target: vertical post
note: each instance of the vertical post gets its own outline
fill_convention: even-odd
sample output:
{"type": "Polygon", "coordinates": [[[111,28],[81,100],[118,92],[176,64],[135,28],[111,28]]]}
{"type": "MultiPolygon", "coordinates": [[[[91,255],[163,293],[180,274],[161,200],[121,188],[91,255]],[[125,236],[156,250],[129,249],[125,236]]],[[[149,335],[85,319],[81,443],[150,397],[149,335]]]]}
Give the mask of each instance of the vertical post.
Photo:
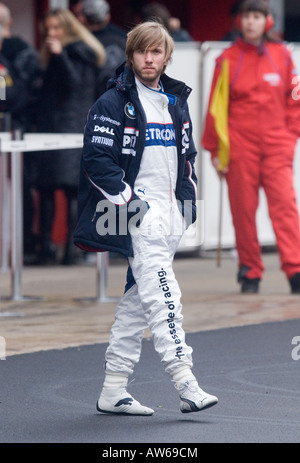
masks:
{"type": "Polygon", "coordinates": [[[10,199],[9,190],[8,167],[8,153],[0,152],[0,228],[0,268],[2,272],[8,271],[9,267],[9,250],[10,246],[9,229],[9,197],[10,199]]]}
{"type": "MultiPolygon", "coordinates": [[[[10,245],[9,232],[9,190],[8,167],[8,152],[2,152],[2,145],[0,148],[0,217],[1,221],[0,226],[0,263],[2,272],[6,272],[9,267],[9,249],[10,245]]],[[[11,117],[10,113],[0,113],[0,144],[5,139],[11,139],[11,117]]],[[[6,88],[4,78],[0,76],[0,79],[4,85],[0,87],[0,98],[5,101],[6,97],[6,88]]]]}
{"type": "Polygon", "coordinates": [[[97,252],[96,254],[96,258],[97,280],[97,299],[101,301],[102,300],[106,299],[107,295],[107,286],[108,256],[108,252],[97,252]]]}
{"type": "Polygon", "coordinates": [[[96,282],[97,290],[96,301],[101,302],[111,302],[118,301],[118,298],[111,298],[107,296],[108,269],[109,267],[109,252],[96,252],[96,271],[97,269],[96,276],[97,280],[96,282]]]}
{"type": "MultiPolygon", "coordinates": [[[[11,273],[12,295],[12,300],[22,300],[22,281],[23,259],[23,187],[23,154],[20,152],[12,152],[11,155],[11,273]]],[[[21,131],[15,131],[15,140],[21,140],[21,131]]]]}
{"type": "Polygon", "coordinates": [[[223,185],[224,181],[222,172],[221,174],[220,172],[220,190],[219,217],[218,236],[217,261],[217,266],[220,267],[221,265],[222,245],[222,225],[223,205],[223,185]]]}
{"type": "Polygon", "coordinates": [[[115,302],[119,301],[119,298],[112,298],[107,296],[108,269],[109,267],[109,252],[96,252],[96,297],[86,298],[80,299],[85,302],[89,301],[104,302],[115,302]]]}
{"type": "MultiPolygon", "coordinates": [[[[18,176],[22,176],[22,158],[15,153],[15,156],[11,156],[11,168],[10,172],[11,176],[10,183],[11,187],[11,191],[9,191],[8,174],[8,153],[0,153],[3,162],[0,168],[4,167],[1,171],[1,181],[4,180],[2,187],[3,199],[1,197],[4,210],[1,210],[1,217],[3,220],[2,227],[6,227],[2,229],[4,234],[2,242],[3,246],[2,249],[2,253],[7,253],[2,255],[2,266],[3,264],[3,258],[8,259],[8,251],[10,246],[12,255],[11,258],[11,278],[14,277],[16,287],[12,287],[13,298],[19,301],[20,293],[20,278],[16,278],[17,272],[12,272],[12,260],[14,260],[14,270],[18,259],[17,249],[13,252],[13,245],[12,241],[9,241],[9,230],[13,237],[13,227],[16,227],[15,223],[17,218],[17,214],[19,214],[18,208],[13,203],[13,197],[15,202],[17,201],[18,188],[14,189],[13,186],[13,182],[18,181],[18,176]]],[[[0,317],[16,317],[23,316],[23,313],[9,312],[2,312],[0,309],[0,317]]],[[[21,206],[22,208],[22,181],[20,187],[21,206]]]]}

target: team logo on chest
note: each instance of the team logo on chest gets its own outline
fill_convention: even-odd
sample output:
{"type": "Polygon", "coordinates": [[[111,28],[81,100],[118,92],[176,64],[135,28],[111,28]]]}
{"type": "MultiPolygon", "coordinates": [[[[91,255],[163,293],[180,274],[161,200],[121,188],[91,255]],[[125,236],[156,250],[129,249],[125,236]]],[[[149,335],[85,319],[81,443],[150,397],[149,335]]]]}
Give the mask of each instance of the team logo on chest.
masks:
{"type": "Polygon", "coordinates": [[[137,155],[136,154],[136,142],[137,138],[139,135],[139,130],[138,130],[134,127],[125,127],[124,130],[123,137],[122,154],[130,154],[133,156],[137,155]]]}
{"type": "Polygon", "coordinates": [[[124,111],[127,117],[129,117],[131,119],[135,119],[136,117],[135,113],[135,109],[132,103],[130,102],[126,103],[126,104],[124,108],[124,111]]]}
{"type": "Polygon", "coordinates": [[[148,123],[146,133],[146,146],[176,146],[176,140],[174,127],[172,123],[166,124],[148,123]]]}

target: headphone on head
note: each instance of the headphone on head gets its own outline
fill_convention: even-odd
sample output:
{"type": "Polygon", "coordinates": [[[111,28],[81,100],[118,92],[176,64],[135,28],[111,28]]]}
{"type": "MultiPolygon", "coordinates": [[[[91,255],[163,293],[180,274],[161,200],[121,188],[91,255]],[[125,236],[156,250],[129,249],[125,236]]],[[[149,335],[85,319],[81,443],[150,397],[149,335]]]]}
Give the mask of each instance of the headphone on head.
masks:
{"type": "MultiPolygon", "coordinates": [[[[266,17],[265,32],[267,32],[271,29],[273,28],[274,24],[274,20],[272,15],[270,14],[269,13],[266,17]]],[[[241,30],[241,14],[238,14],[236,18],[236,25],[239,30],[241,30]]]]}

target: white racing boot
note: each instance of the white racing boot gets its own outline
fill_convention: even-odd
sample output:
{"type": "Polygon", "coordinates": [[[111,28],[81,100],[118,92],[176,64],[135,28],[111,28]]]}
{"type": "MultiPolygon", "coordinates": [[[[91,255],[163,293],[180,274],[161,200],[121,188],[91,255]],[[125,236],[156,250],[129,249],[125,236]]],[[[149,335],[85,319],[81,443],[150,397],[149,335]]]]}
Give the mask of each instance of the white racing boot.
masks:
{"type": "Polygon", "coordinates": [[[209,408],[218,403],[218,398],[203,391],[199,386],[196,380],[188,380],[182,383],[175,383],[175,387],[179,393],[180,399],[180,409],[182,413],[186,413],[195,412],[209,408]]]}
{"type": "Polygon", "coordinates": [[[180,409],[182,413],[186,413],[195,412],[209,408],[218,403],[218,398],[203,391],[199,386],[197,381],[190,368],[187,366],[178,369],[173,372],[172,377],[176,389],[179,393],[180,399],[180,409]]]}
{"type": "Polygon", "coordinates": [[[129,394],[126,389],[128,379],[127,376],[113,374],[107,373],[105,379],[102,391],[96,405],[98,411],[104,413],[124,414],[131,415],[151,416],[155,411],[150,408],[142,405],[129,394]]]}
{"type": "Polygon", "coordinates": [[[139,415],[150,416],[155,412],[152,409],[142,405],[136,400],[124,389],[116,389],[114,390],[108,390],[102,391],[99,399],[97,403],[97,409],[99,412],[120,414],[139,415]]]}

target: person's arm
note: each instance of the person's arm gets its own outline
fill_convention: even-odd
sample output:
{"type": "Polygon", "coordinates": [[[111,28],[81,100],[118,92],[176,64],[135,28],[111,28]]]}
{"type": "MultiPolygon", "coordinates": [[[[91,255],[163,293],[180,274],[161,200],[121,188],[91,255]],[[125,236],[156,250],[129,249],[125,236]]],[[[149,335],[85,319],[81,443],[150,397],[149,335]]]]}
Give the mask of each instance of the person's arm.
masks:
{"type": "Polygon", "coordinates": [[[189,120],[185,122],[184,127],[186,134],[186,139],[188,142],[186,149],[186,158],[183,175],[182,184],[180,195],[180,199],[182,207],[182,213],[184,216],[188,227],[196,220],[196,210],[197,188],[197,178],[195,170],[195,160],[197,153],[193,139],[192,130],[192,123],[189,115],[188,106],[186,112],[189,116],[189,120]]]}
{"type": "Polygon", "coordinates": [[[106,200],[118,207],[126,206],[129,210],[128,219],[135,214],[137,207],[140,207],[145,213],[148,209],[147,203],[139,198],[125,179],[125,172],[121,165],[120,159],[121,155],[124,129],[122,121],[123,117],[118,106],[111,97],[111,93],[106,93],[102,98],[97,101],[90,111],[84,133],[84,145],[82,159],[82,167],[87,178],[94,192],[99,195],[99,200],[106,200]],[[136,200],[135,207],[130,210],[129,205],[136,200]]]}
{"type": "Polygon", "coordinates": [[[49,66],[53,67],[55,71],[60,78],[60,85],[63,87],[69,88],[73,86],[76,88],[82,83],[82,79],[80,69],[81,71],[81,64],[79,60],[75,60],[70,58],[66,50],[62,50],[61,53],[53,54],[51,56],[49,66]]]}
{"type": "Polygon", "coordinates": [[[50,38],[46,38],[46,44],[50,53],[50,58],[49,67],[53,68],[52,72],[59,76],[59,85],[63,88],[65,88],[67,92],[73,88],[76,90],[80,89],[84,83],[83,79],[85,74],[87,63],[88,62],[92,63],[94,59],[96,69],[96,59],[93,50],[82,42],[76,42],[64,47],[58,39],[50,38]],[[84,59],[88,57],[90,59],[84,59]]]}
{"type": "Polygon", "coordinates": [[[296,71],[291,55],[290,51],[286,48],[287,58],[287,90],[286,94],[287,98],[286,113],[286,120],[287,126],[289,130],[295,137],[295,142],[300,135],[300,78],[296,71]]]}

